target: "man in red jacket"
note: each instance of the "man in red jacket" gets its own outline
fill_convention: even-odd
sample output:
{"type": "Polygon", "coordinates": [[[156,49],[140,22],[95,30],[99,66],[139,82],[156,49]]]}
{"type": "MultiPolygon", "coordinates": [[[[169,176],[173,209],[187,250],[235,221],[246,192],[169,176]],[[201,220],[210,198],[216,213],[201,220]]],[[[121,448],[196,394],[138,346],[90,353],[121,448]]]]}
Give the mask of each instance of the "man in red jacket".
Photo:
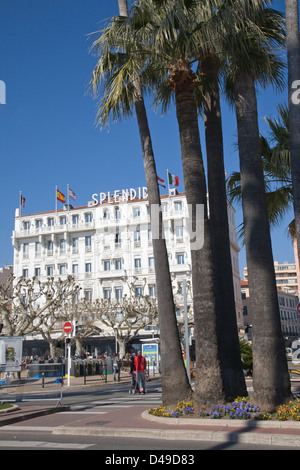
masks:
{"type": "Polygon", "coordinates": [[[147,365],[146,359],[143,357],[141,351],[138,351],[138,355],[136,356],[134,360],[134,364],[136,372],[136,376],[140,394],[145,394],[145,372],[147,365]]]}

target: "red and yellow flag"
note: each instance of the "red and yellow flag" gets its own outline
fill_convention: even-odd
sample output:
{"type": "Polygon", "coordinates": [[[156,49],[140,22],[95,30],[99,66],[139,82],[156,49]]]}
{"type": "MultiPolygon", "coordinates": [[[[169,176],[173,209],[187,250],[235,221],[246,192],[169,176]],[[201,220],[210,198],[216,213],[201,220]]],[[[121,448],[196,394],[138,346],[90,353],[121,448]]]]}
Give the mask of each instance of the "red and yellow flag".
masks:
{"type": "Polygon", "coordinates": [[[57,200],[63,203],[67,202],[66,201],[65,196],[63,193],[56,189],[56,194],[57,200]]]}

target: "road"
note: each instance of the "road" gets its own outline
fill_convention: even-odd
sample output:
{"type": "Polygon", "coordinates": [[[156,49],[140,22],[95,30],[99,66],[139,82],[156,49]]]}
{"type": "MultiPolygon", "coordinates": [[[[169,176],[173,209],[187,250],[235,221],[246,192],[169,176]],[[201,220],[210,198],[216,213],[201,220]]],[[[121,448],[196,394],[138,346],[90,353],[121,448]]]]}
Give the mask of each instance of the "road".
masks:
{"type": "Polygon", "coordinates": [[[98,426],[108,423],[116,412],[128,414],[137,406],[144,408],[157,407],[161,402],[161,385],[159,380],[155,379],[147,384],[148,392],[145,396],[128,395],[128,384],[108,384],[104,387],[92,386],[86,386],[74,387],[64,392],[63,404],[71,407],[70,411],[28,420],[23,422],[1,427],[0,432],[0,450],[101,450],[100,463],[108,464],[110,459],[122,456],[125,450],[128,457],[139,457],[140,461],[133,461],[131,466],[139,468],[146,463],[153,465],[158,464],[170,464],[166,460],[160,462],[155,460],[161,455],[171,460],[175,454],[179,460],[181,452],[190,457],[190,464],[200,464],[199,450],[293,450],[292,447],[263,446],[250,444],[207,442],[179,440],[166,440],[138,438],[114,437],[79,435],[56,435],[52,432],[59,426],[66,423],[75,425],[89,419],[96,420],[98,426]]]}

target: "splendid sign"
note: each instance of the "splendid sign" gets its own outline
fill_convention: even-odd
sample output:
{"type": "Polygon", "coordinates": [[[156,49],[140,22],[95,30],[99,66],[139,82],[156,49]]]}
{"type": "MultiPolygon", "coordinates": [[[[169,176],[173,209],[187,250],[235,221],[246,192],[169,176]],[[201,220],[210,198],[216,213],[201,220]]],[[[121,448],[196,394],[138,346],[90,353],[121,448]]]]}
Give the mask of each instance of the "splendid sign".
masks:
{"type": "Polygon", "coordinates": [[[141,187],[137,188],[132,188],[128,189],[116,190],[112,192],[103,193],[103,192],[92,194],[92,198],[94,205],[106,203],[111,203],[126,202],[131,201],[135,199],[147,199],[148,195],[146,187],[141,187]]]}

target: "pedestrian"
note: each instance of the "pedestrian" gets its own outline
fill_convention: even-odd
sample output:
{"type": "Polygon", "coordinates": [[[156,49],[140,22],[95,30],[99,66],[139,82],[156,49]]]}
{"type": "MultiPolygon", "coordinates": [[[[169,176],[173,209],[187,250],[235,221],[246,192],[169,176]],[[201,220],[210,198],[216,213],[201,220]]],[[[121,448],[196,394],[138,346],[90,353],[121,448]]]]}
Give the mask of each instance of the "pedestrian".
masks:
{"type": "Polygon", "coordinates": [[[112,364],[113,362],[113,375],[115,381],[116,379],[116,374],[119,372],[118,367],[118,357],[116,353],[113,353],[112,364]]]}
{"type": "Polygon", "coordinates": [[[142,352],[138,350],[138,355],[136,356],[134,360],[134,364],[136,372],[136,376],[138,384],[140,394],[145,394],[145,372],[147,365],[146,359],[142,356],[142,352]]]}

